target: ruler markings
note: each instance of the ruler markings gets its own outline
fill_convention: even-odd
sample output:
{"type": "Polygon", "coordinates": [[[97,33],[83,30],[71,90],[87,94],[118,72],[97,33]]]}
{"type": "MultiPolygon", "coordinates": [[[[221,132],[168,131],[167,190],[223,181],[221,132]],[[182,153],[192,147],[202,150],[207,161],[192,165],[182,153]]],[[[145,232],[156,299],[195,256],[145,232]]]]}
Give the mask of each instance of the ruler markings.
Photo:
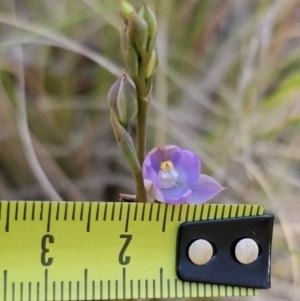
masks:
{"type": "Polygon", "coordinates": [[[95,300],[95,282],[93,279],[92,284],[92,299],[95,300]]]}
{"type": "MultiPolygon", "coordinates": [[[[128,231],[129,225],[130,209],[131,206],[129,204],[127,207],[126,221],[125,224],[125,233],[129,232],[128,231]]],[[[121,220],[121,215],[122,211],[120,209],[120,213],[119,220],[121,220]]],[[[121,208],[122,210],[122,205],[121,208]]]]}
{"type": "Polygon", "coordinates": [[[7,276],[8,278],[7,274],[7,270],[4,270],[3,278],[4,280],[3,279],[4,283],[3,296],[3,300],[6,301],[7,301],[7,276]]]}
{"type": "Polygon", "coordinates": [[[69,300],[72,300],[72,283],[70,280],[68,283],[68,290],[69,300]]]}
{"type": "Polygon", "coordinates": [[[210,219],[211,205],[208,205],[208,206],[207,219],[206,217],[207,220],[210,219]]]}
{"type": "Polygon", "coordinates": [[[161,266],[160,271],[160,298],[163,298],[163,269],[161,266]]]}
{"type": "Polygon", "coordinates": [[[37,300],[38,301],[40,300],[39,295],[40,297],[40,282],[37,282],[36,290],[37,300]]]}
{"type": "Polygon", "coordinates": [[[59,218],[60,206],[60,202],[57,203],[56,212],[56,219],[58,222],[59,218]]]}
{"type": "Polygon", "coordinates": [[[48,234],[50,232],[51,224],[51,214],[52,202],[50,202],[48,209],[47,225],[47,230],[48,234]]]}
{"type": "Polygon", "coordinates": [[[118,299],[118,280],[116,280],[115,283],[115,299],[118,299]]]}
{"type": "Polygon", "coordinates": [[[180,206],[178,214],[178,221],[181,221],[182,207],[184,206],[180,206]]]}
{"type": "Polygon", "coordinates": [[[18,212],[19,202],[17,201],[15,208],[15,220],[18,220],[18,212]]]}
{"type": "Polygon", "coordinates": [[[84,220],[83,219],[84,211],[84,204],[82,201],[81,206],[80,217],[80,221],[84,220]]]}
{"type": "Polygon", "coordinates": [[[143,207],[142,212],[141,221],[145,221],[144,220],[145,213],[146,203],[143,203],[143,207]]]}
{"type": "Polygon", "coordinates": [[[27,203],[26,201],[23,207],[23,219],[25,222],[26,218],[27,208],[27,203]]]}
{"type": "Polygon", "coordinates": [[[105,203],[104,207],[104,211],[103,220],[106,221],[107,209],[107,203],[105,203]]]}
{"type": "Polygon", "coordinates": [[[148,279],[146,279],[145,282],[145,298],[148,299],[148,279]]]}
{"type": "Polygon", "coordinates": [[[32,207],[32,212],[31,219],[32,221],[35,220],[35,206],[36,202],[33,202],[32,207]]]}
{"type": "Polygon", "coordinates": [[[21,282],[20,285],[20,301],[23,301],[23,282],[21,282]]]}
{"type": "Polygon", "coordinates": [[[88,217],[87,220],[87,227],[86,231],[89,232],[90,232],[91,222],[91,211],[92,203],[89,203],[88,217]]]}
{"type": "Polygon", "coordinates": [[[44,300],[47,301],[48,299],[48,269],[45,269],[44,276],[45,277],[44,280],[44,290],[45,288],[44,293],[44,298],[45,296],[44,300]]]}
{"type": "Polygon", "coordinates": [[[160,215],[161,203],[158,204],[157,212],[156,221],[159,221],[160,215]]]}
{"type": "Polygon", "coordinates": [[[12,282],[12,301],[15,301],[15,284],[16,283],[12,282]]]}
{"type": "Polygon", "coordinates": [[[115,201],[113,204],[111,217],[111,221],[114,221],[115,205],[115,201]]]}
{"type": "Polygon", "coordinates": [[[64,281],[61,281],[61,300],[63,301],[64,299],[64,281]]]}
{"type": "MultiPolygon", "coordinates": [[[[110,287],[111,282],[109,279],[107,285],[108,299],[110,299],[110,291],[111,285],[110,287]]],[[[78,300],[79,300],[79,299],[78,298],[78,300]]]]}
{"type": "Polygon", "coordinates": [[[103,282],[101,279],[100,284],[100,300],[103,300],[103,282]]]}
{"type": "Polygon", "coordinates": [[[100,204],[98,201],[97,205],[95,219],[97,222],[99,219],[99,210],[100,204]]]}
{"type": "Polygon", "coordinates": [[[0,220],[2,220],[2,202],[0,202],[0,220]]]}
{"type": "Polygon", "coordinates": [[[56,301],[56,283],[57,282],[53,281],[52,286],[52,295],[53,301],[56,301]]]}
{"type": "Polygon", "coordinates": [[[185,295],[185,286],[183,281],[181,282],[182,286],[182,296],[184,299],[185,295]]]}
{"type": "Polygon", "coordinates": [[[149,215],[149,219],[147,220],[152,221],[152,215],[153,207],[153,203],[151,203],[150,208],[149,215]]]}
{"type": "Polygon", "coordinates": [[[134,217],[134,221],[138,220],[137,219],[138,207],[138,203],[135,203],[135,208],[134,217]]]}
{"type": "Polygon", "coordinates": [[[7,209],[6,220],[5,231],[8,232],[9,232],[9,228],[10,216],[10,202],[8,202],[7,205],[7,209]]]}
{"type": "Polygon", "coordinates": [[[123,204],[122,202],[120,206],[119,217],[119,221],[123,220],[122,219],[123,205],[123,204]]]}
{"type": "Polygon", "coordinates": [[[87,296],[88,290],[87,291],[88,276],[88,271],[87,267],[84,271],[84,296],[85,300],[87,300],[87,296]]]}
{"type": "Polygon", "coordinates": [[[196,287],[197,297],[200,297],[199,292],[199,284],[197,282],[196,287]]]}
{"type": "Polygon", "coordinates": [[[43,219],[43,210],[44,212],[43,208],[44,204],[42,201],[40,208],[40,221],[44,220],[43,219]]]}
{"type": "Polygon", "coordinates": [[[169,206],[165,206],[164,215],[162,228],[162,232],[165,232],[166,228],[166,224],[167,220],[166,221],[167,217],[167,213],[169,206]]]}
{"type": "Polygon", "coordinates": [[[186,213],[185,220],[188,221],[189,212],[190,206],[188,203],[186,213]]]}
{"type": "Polygon", "coordinates": [[[249,216],[252,216],[253,212],[253,207],[255,206],[251,205],[251,207],[250,211],[249,216]]]}
{"type": "Polygon", "coordinates": [[[177,287],[177,280],[176,278],[174,282],[175,290],[175,298],[179,297],[178,296],[177,287]]]}
{"type": "Polygon", "coordinates": [[[80,281],[76,281],[76,300],[80,300],[80,281]]]}
{"type": "Polygon", "coordinates": [[[214,218],[216,221],[218,214],[218,208],[216,205],[215,210],[214,218]]]}
{"type": "Polygon", "coordinates": [[[221,219],[225,218],[224,217],[225,207],[226,206],[222,205],[222,208],[221,219]]]}
{"type": "Polygon", "coordinates": [[[175,206],[172,206],[171,220],[173,223],[174,218],[175,206]]]}
{"type": "Polygon", "coordinates": [[[72,220],[75,221],[76,217],[76,204],[78,204],[74,202],[73,204],[72,213],[72,220]]]}
{"type": "Polygon", "coordinates": [[[193,216],[192,220],[195,221],[196,219],[196,214],[197,206],[194,205],[193,216]]]}
{"type": "MultiPolygon", "coordinates": [[[[254,215],[256,210],[260,214],[262,214],[262,207],[253,205],[203,205],[199,206],[191,205],[184,205],[185,212],[174,206],[169,210],[170,205],[160,204],[152,204],[148,206],[145,204],[135,204],[134,211],[130,216],[130,208],[133,204],[124,203],[120,208],[127,207],[127,213],[124,209],[119,216],[123,221],[126,215],[125,232],[128,232],[130,220],[140,220],[143,214],[147,213],[147,209],[152,209],[152,213],[156,215],[156,221],[162,222],[162,232],[166,231],[166,223],[174,217],[176,210],[181,212],[180,220],[184,215],[186,220],[194,219],[198,217],[197,210],[197,206],[200,210],[200,218],[202,218],[203,209],[207,214],[207,219],[223,218],[229,212],[229,216],[249,216],[254,215]],[[154,207],[157,211],[153,213],[154,207]]],[[[18,211],[23,212],[23,219],[27,220],[27,210],[31,211],[31,217],[33,216],[34,204],[38,204],[37,211],[42,207],[48,211],[47,228],[47,232],[50,232],[51,219],[52,211],[55,213],[55,208],[52,210],[52,206],[56,206],[56,219],[59,219],[59,203],[54,204],[45,202],[43,207],[43,203],[28,202],[23,204],[18,202],[11,204],[7,202],[4,208],[4,213],[6,210],[6,226],[8,223],[8,230],[14,229],[14,225],[10,225],[16,220],[18,220],[18,211]],[[20,206],[23,205],[23,211],[20,206]],[[32,206],[30,210],[29,204],[32,206]]],[[[117,299],[122,296],[124,299],[128,298],[126,291],[126,269],[122,267],[122,280],[110,280],[113,282],[107,282],[107,286],[108,290],[102,291],[102,297],[100,299],[106,298],[108,293],[110,298],[117,299]],[[118,281],[122,281],[121,286],[118,281]],[[113,287],[115,283],[115,291],[113,287]]],[[[164,274],[163,267],[159,267],[159,278],[153,279],[153,298],[160,296],[160,298],[173,296],[174,290],[171,284],[172,279],[163,279],[164,274]],[[159,286],[156,287],[157,281],[159,281],[159,286]]],[[[140,279],[135,280],[131,279],[130,282],[132,298],[140,298],[149,297],[149,291],[148,278],[142,284],[140,279]],[[136,285],[137,291],[133,292],[133,284],[136,285]]],[[[88,267],[84,271],[84,294],[80,294],[81,281],[77,281],[77,297],[87,300],[91,298],[95,299],[95,280],[91,281],[91,292],[88,291],[89,282],[88,277],[88,267]]],[[[228,295],[228,290],[227,286],[211,285],[208,284],[203,286],[204,290],[204,296],[221,296],[228,295]]],[[[96,206],[91,203],[83,205],[82,202],[81,207],[80,221],[87,219],[87,229],[89,229],[89,220],[96,209],[100,210],[101,204],[96,206]],[[84,217],[84,207],[89,207],[88,214],[84,217]]],[[[193,297],[196,293],[198,297],[200,285],[182,282],[182,297],[193,297]]],[[[21,301],[30,300],[32,296],[32,282],[27,283],[19,282],[18,288],[20,289],[21,300],[16,301],[21,301]]],[[[14,300],[18,294],[14,281],[11,286],[12,294],[7,294],[7,275],[8,271],[6,270],[6,279],[4,276],[4,301],[11,301],[6,298],[12,295],[14,300]]],[[[256,290],[236,287],[229,296],[235,295],[236,296],[256,294],[256,290]]],[[[45,268],[45,279],[44,294],[45,298],[41,301],[52,301],[49,296],[48,291],[49,287],[49,270],[45,268]]],[[[102,204],[113,218],[117,204],[107,204],[102,204]]],[[[53,301],[60,299],[56,295],[58,284],[53,290],[53,301]]],[[[64,300],[63,287],[64,283],[62,280],[60,291],[61,299],[64,300]]],[[[178,298],[178,284],[175,280],[175,294],[178,298]]],[[[39,283],[37,283],[37,291],[35,299],[39,299],[39,283]]],[[[66,202],[65,207],[65,217],[67,211],[68,204],[66,202]]],[[[44,215],[43,210],[41,209],[40,218],[44,215]]]]}
{"type": "Polygon", "coordinates": [[[133,298],[133,281],[131,278],[130,283],[130,294],[132,300],[133,298]]]}
{"type": "Polygon", "coordinates": [[[140,279],[138,279],[138,299],[142,298],[141,297],[141,288],[140,286],[141,282],[140,284],[140,279]]]}
{"type": "MultiPolygon", "coordinates": [[[[67,220],[68,210],[68,204],[70,203],[67,202],[63,204],[65,205],[64,215],[64,220],[66,221],[67,220]]],[[[74,204],[73,202],[74,206],[76,206],[75,203],[74,204]]]]}

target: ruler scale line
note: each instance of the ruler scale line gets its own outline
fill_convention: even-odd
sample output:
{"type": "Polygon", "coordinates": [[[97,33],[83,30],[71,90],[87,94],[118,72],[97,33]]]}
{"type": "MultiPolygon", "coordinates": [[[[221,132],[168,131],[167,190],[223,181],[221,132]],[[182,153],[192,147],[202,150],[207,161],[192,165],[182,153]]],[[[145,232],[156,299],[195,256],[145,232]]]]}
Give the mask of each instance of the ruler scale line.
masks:
{"type": "Polygon", "coordinates": [[[70,281],[69,280],[68,287],[69,300],[72,300],[72,282],[70,281]]]}
{"type": "Polygon", "coordinates": [[[44,300],[47,301],[48,299],[48,269],[45,269],[44,276],[45,277],[44,280],[44,300]]]}
{"type": "Polygon", "coordinates": [[[15,284],[13,281],[12,286],[12,301],[15,301],[15,284]]]}
{"type": "Polygon", "coordinates": [[[145,282],[145,291],[146,299],[148,299],[148,279],[146,279],[145,282]]]}
{"type": "Polygon", "coordinates": [[[163,219],[162,232],[165,232],[166,228],[167,217],[167,213],[169,206],[165,206],[164,217],[163,219]]]}
{"type": "Polygon", "coordinates": [[[141,281],[142,280],[138,279],[138,299],[142,298],[141,297],[141,281]]]}
{"type": "Polygon", "coordinates": [[[60,207],[60,202],[57,203],[56,214],[56,221],[60,220],[59,219],[60,207]]]}
{"type": "Polygon", "coordinates": [[[8,232],[9,232],[10,214],[10,202],[8,202],[7,205],[6,221],[5,229],[7,233],[8,232]]]}
{"type": "Polygon", "coordinates": [[[80,216],[80,221],[84,220],[83,219],[84,211],[84,205],[83,201],[81,205],[80,216]]]}
{"type": "MultiPolygon", "coordinates": [[[[68,210],[68,206],[69,202],[65,202],[67,203],[64,203],[65,206],[64,217],[65,222],[67,220],[68,210]]],[[[74,204],[75,206],[75,203],[74,204]]]]}
{"type": "Polygon", "coordinates": [[[21,282],[20,285],[20,301],[23,301],[23,282],[21,282]]]}
{"type": "Polygon", "coordinates": [[[160,298],[163,298],[163,269],[161,266],[160,271],[160,298]]]}
{"type": "Polygon", "coordinates": [[[76,204],[78,204],[74,202],[73,204],[72,213],[72,220],[75,221],[76,213],[76,204]]]}
{"type": "Polygon", "coordinates": [[[133,281],[131,278],[130,283],[130,294],[132,300],[133,298],[133,281]]]}
{"type": "Polygon", "coordinates": [[[25,221],[26,220],[27,208],[27,202],[25,202],[23,210],[23,220],[25,221]]]}
{"type": "Polygon", "coordinates": [[[114,221],[115,205],[115,203],[113,203],[112,212],[111,217],[111,221],[114,221]]]}
{"type": "Polygon", "coordinates": [[[95,300],[95,282],[93,279],[92,284],[92,299],[95,300]]]}
{"type": "Polygon", "coordinates": [[[4,281],[3,279],[4,283],[3,296],[3,300],[6,301],[7,301],[7,276],[8,278],[7,272],[8,274],[7,270],[4,270],[3,277],[4,281]]]}
{"type": "Polygon", "coordinates": [[[53,301],[56,301],[56,283],[57,282],[53,281],[52,286],[53,301]]]}
{"type": "Polygon", "coordinates": [[[51,224],[51,214],[52,202],[50,202],[48,209],[47,225],[47,230],[48,234],[50,232],[51,224]]]}
{"type": "Polygon", "coordinates": [[[89,232],[90,232],[91,224],[91,208],[92,204],[90,202],[89,207],[88,214],[87,223],[87,227],[86,231],[89,232]]]}
{"type": "Polygon", "coordinates": [[[143,205],[142,213],[141,220],[142,221],[144,221],[145,212],[146,204],[145,202],[143,205]]]}
{"type": "Polygon", "coordinates": [[[112,299],[110,298],[111,296],[111,290],[110,292],[111,288],[111,284],[110,280],[108,280],[107,287],[108,296],[108,300],[112,299]]]}
{"type": "MultiPolygon", "coordinates": [[[[127,206],[126,222],[125,223],[125,230],[126,234],[128,231],[129,223],[130,211],[130,207],[132,206],[127,206]]],[[[121,215],[122,211],[120,211],[120,215],[119,220],[121,220],[121,215]]],[[[122,210],[122,207],[121,208],[122,210]]]]}
{"type": "Polygon", "coordinates": [[[75,300],[80,300],[80,281],[77,281],[76,284],[76,297],[77,299],[75,300]]]}
{"type": "Polygon", "coordinates": [[[41,300],[40,299],[39,297],[40,293],[40,284],[41,283],[37,282],[36,289],[37,301],[41,300]]]}
{"type": "Polygon", "coordinates": [[[19,202],[17,201],[15,208],[15,219],[17,222],[18,218],[18,212],[19,202]]]}
{"type": "Polygon", "coordinates": [[[84,296],[85,300],[87,300],[88,288],[87,286],[88,282],[88,269],[85,269],[84,272],[84,296]]]}
{"type": "Polygon", "coordinates": [[[35,219],[35,206],[36,202],[33,202],[32,209],[32,213],[31,220],[34,221],[35,219]]]}
{"type": "Polygon", "coordinates": [[[126,299],[126,268],[123,268],[122,276],[123,282],[123,299],[126,299]]]}
{"type": "Polygon", "coordinates": [[[65,300],[64,299],[64,281],[61,281],[61,301],[65,300]]]}
{"type": "Polygon", "coordinates": [[[31,285],[32,285],[30,281],[28,284],[28,300],[31,301],[31,285]]]}

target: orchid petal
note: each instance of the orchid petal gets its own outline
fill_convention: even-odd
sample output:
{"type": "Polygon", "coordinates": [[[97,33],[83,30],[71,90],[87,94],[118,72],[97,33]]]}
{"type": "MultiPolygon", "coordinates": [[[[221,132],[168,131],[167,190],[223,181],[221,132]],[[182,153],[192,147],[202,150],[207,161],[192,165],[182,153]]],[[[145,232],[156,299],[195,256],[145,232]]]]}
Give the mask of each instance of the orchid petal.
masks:
{"type": "Polygon", "coordinates": [[[191,186],[190,187],[192,191],[188,201],[189,204],[196,204],[203,203],[207,201],[216,195],[224,189],[218,182],[211,177],[206,175],[201,174],[196,184],[191,186]]]}
{"type": "Polygon", "coordinates": [[[187,202],[192,192],[189,188],[190,187],[182,186],[174,186],[174,187],[166,189],[162,189],[161,191],[164,197],[164,201],[165,203],[174,204],[182,204],[187,202]]]}
{"type": "Polygon", "coordinates": [[[179,175],[177,181],[179,184],[186,185],[191,185],[196,183],[199,178],[201,170],[200,161],[200,160],[199,156],[188,150],[181,150],[176,152],[172,155],[171,162],[173,163],[174,167],[178,174],[179,175]]]}

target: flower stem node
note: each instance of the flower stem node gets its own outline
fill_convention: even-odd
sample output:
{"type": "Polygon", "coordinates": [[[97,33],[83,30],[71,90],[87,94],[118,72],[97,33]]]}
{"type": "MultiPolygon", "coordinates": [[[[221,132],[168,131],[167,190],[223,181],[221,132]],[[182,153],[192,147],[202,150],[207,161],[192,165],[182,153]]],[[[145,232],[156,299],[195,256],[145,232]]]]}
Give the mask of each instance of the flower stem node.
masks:
{"type": "Polygon", "coordinates": [[[118,121],[124,127],[131,123],[134,118],[135,118],[137,114],[138,106],[137,97],[135,88],[129,82],[125,73],[123,75],[117,79],[117,80],[112,86],[109,91],[107,96],[108,102],[118,121]]]}
{"type": "Polygon", "coordinates": [[[143,172],[144,184],[148,194],[159,202],[173,204],[185,204],[183,203],[193,204],[204,203],[216,195],[224,189],[217,181],[210,177],[201,173],[201,166],[199,156],[192,152],[173,145],[169,145],[162,147],[158,147],[149,152],[143,163],[143,172]]]}

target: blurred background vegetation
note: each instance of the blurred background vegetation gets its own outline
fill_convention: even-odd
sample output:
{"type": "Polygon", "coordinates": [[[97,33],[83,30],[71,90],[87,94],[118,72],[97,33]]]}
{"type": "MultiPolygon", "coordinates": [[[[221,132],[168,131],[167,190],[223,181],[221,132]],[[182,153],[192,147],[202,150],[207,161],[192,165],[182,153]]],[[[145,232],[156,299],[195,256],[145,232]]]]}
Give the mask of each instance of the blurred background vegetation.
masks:
{"type": "MultiPolygon", "coordinates": [[[[258,297],[247,297],[242,300],[300,300],[300,162],[300,0],[159,0],[155,1],[159,25],[158,44],[160,64],[155,80],[149,113],[148,150],[157,145],[174,144],[193,150],[201,155],[203,172],[211,175],[228,188],[211,202],[217,203],[260,204],[276,214],[272,270],[272,290],[262,291],[258,297]]],[[[119,29],[121,25],[116,0],[0,0],[0,199],[43,200],[51,199],[103,201],[117,201],[119,192],[134,193],[134,181],[117,148],[109,121],[109,108],[106,101],[106,92],[124,67],[119,48],[119,29]]],[[[138,5],[141,1],[132,1],[138,5]]]]}

